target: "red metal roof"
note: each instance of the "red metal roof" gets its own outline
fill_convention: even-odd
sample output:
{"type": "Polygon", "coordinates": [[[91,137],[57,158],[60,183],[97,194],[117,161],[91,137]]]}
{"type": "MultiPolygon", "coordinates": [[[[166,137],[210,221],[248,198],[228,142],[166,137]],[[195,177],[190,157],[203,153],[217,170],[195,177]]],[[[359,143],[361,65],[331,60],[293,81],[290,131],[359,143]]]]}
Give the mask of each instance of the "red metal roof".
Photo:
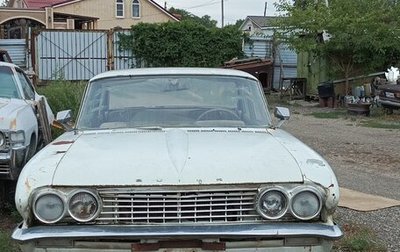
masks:
{"type": "Polygon", "coordinates": [[[72,1],[70,0],[25,0],[25,2],[27,6],[27,8],[32,9],[38,9],[50,6],[61,3],[66,2],[72,1]]]}

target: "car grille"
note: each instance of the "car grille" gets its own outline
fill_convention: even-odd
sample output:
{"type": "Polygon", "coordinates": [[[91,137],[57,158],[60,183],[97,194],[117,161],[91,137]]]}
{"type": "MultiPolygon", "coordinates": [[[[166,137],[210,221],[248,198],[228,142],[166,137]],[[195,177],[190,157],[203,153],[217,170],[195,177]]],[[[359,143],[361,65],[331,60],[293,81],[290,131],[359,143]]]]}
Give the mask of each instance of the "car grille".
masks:
{"type": "MultiPolygon", "coordinates": [[[[6,134],[2,133],[5,135],[5,144],[1,147],[0,148],[0,153],[9,153],[10,151],[10,140],[8,134],[6,134]]],[[[0,163],[0,174],[4,174],[8,175],[10,172],[10,161],[8,160],[4,163],[0,163]]]]}
{"type": "Polygon", "coordinates": [[[254,203],[257,192],[256,189],[193,190],[183,191],[177,191],[173,190],[169,191],[140,191],[119,189],[101,189],[99,191],[103,206],[102,211],[96,221],[98,223],[135,224],[155,224],[190,223],[217,223],[254,222],[261,221],[260,217],[256,212],[254,208],[254,203]]]}
{"type": "Polygon", "coordinates": [[[7,176],[10,172],[10,166],[7,162],[6,164],[0,164],[0,174],[7,174],[7,176]]]}

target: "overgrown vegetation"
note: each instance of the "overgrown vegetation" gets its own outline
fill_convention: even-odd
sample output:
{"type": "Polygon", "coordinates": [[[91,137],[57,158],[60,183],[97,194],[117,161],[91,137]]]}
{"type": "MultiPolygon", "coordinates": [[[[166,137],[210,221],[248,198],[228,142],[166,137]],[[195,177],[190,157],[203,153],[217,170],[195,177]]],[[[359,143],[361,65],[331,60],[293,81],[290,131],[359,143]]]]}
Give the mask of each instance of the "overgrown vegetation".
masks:
{"type": "Polygon", "coordinates": [[[12,241],[9,233],[4,231],[0,230],[0,251],[6,251],[8,252],[19,251],[17,244],[13,243],[12,241]]]}
{"type": "Polygon", "coordinates": [[[381,251],[387,251],[384,245],[379,240],[373,232],[368,228],[364,226],[356,224],[347,224],[342,227],[342,231],[343,230],[345,234],[343,238],[337,242],[336,242],[334,247],[334,251],[376,251],[374,252],[381,251]]]}
{"type": "Polygon", "coordinates": [[[208,28],[215,28],[217,24],[217,21],[210,18],[212,17],[208,15],[205,15],[201,17],[195,15],[188,11],[181,9],[171,7],[169,10],[171,13],[180,15],[180,20],[183,21],[188,21],[188,20],[202,25],[208,28]]]}
{"type": "MultiPolygon", "coordinates": [[[[309,0],[295,1],[294,5],[292,0],[281,0],[276,8],[284,14],[277,24],[280,37],[299,52],[308,52],[315,56],[327,59],[330,63],[330,67],[341,75],[336,77],[348,79],[352,75],[377,70],[381,71],[391,64],[400,63],[400,50],[398,46],[400,42],[399,17],[400,1],[374,0],[309,0]]],[[[346,90],[349,90],[348,82],[346,82],[346,90]]]]}
{"type": "Polygon", "coordinates": [[[70,82],[62,80],[59,80],[52,82],[48,85],[44,86],[38,88],[38,93],[44,95],[47,99],[49,104],[52,109],[54,114],[60,111],[70,109],[72,110],[73,119],[75,119],[77,115],[86,83],[82,82],[70,82]]]}
{"type": "Polygon", "coordinates": [[[134,54],[139,65],[155,67],[216,67],[233,58],[239,58],[243,56],[242,47],[243,34],[234,26],[227,26],[223,28],[208,28],[201,24],[191,21],[184,21],[180,22],[171,22],[155,24],[142,23],[132,26],[130,35],[120,34],[120,49],[125,50],[131,50],[134,54]]]}

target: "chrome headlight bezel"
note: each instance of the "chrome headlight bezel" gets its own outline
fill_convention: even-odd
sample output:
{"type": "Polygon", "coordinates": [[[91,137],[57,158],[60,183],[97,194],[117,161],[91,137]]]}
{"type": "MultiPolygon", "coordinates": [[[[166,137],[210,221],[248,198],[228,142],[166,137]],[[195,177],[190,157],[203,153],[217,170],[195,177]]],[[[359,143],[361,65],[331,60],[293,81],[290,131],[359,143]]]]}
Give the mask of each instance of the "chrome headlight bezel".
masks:
{"type": "Polygon", "coordinates": [[[324,193],[317,187],[309,185],[287,185],[285,186],[278,186],[264,187],[260,188],[255,200],[255,208],[257,213],[263,218],[269,220],[278,220],[285,216],[290,214],[293,218],[304,221],[311,220],[317,217],[321,213],[324,203],[323,201],[324,197],[324,193]],[[264,213],[261,208],[261,202],[262,198],[266,193],[272,191],[279,191],[283,195],[285,195],[286,201],[286,209],[276,216],[269,216],[264,213]],[[317,211],[313,215],[304,217],[295,212],[293,205],[296,201],[296,197],[300,194],[305,192],[309,192],[313,194],[317,198],[318,204],[317,211]]]}
{"type": "Polygon", "coordinates": [[[55,190],[45,190],[40,192],[39,192],[34,196],[32,204],[32,210],[35,217],[41,222],[47,224],[51,224],[56,223],[65,217],[67,211],[65,196],[59,192],[55,190]],[[60,200],[63,206],[63,210],[61,214],[58,217],[51,221],[47,220],[38,214],[37,209],[36,207],[39,199],[47,195],[53,195],[57,196],[60,200]]]}
{"type": "Polygon", "coordinates": [[[10,131],[9,134],[9,140],[12,146],[15,147],[19,147],[24,145],[25,143],[26,138],[25,133],[23,130],[20,130],[16,131],[10,131]]]}
{"type": "Polygon", "coordinates": [[[80,222],[89,222],[93,220],[98,217],[101,211],[102,207],[102,202],[98,194],[90,190],[84,189],[78,189],[71,192],[70,193],[67,202],[66,206],[68,210],[67,210],[70,217],[74,219],[75,221],[80,222]],[[80,218],[76,216],[72,213],[70,204],[74,197],[75,196],[80,193],[84,193],[88,194],[94,198],[96,202],[97,208],[93,215],[89,218],[85,219],[80,218]]]}
{"type": "Polygon", "coordinates": [[[319,215],[322,209],[323,204],[322,200],[322,196],[320,192],[316,188],[312,187],[299,187],[294,190],[290,201],[290,211],[292,215],[296,218],[300,220],[304,220],[304,221],[313,219],[319,215]],[[299,194],[303,193],[305,192],[309,192],[313,194],[317,198],[319,206],[317,207],[317,211],[312,215],[305,217],[300,216],[299,214],[294,211],[293,205],[295,202],[299,194]]]}
{"type": "Polygon", "coordinates": [[[289,202],[289,197],[287,192],[284,188],[278,187],[272,187],[270,188],[266,188],[260,191],[257,197],[255,202],[256,206],[256,210],[263,218],[271,220],[276,220],[282,218],[287,212],[289,208],[290,200],[289,202]],[[270,216],[265,213],[262,209],[261,204],[262,204],[262,200],[266,194],[271,193],[273,192],[277,192],[283,196],[285,203],[282,210],[278,215],[274,216],[270,216]]]}
{"type": "Polygon", "coordinates": [[[6,136],[1,130],[0,133],[0,149],[3,149],[5,147],[6,143],[6,136]]]}

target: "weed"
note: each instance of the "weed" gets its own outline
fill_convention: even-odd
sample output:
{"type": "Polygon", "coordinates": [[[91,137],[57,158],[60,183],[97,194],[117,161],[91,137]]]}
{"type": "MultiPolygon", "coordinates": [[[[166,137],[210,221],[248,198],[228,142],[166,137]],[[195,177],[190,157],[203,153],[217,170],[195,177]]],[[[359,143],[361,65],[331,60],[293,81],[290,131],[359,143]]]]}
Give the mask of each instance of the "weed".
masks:
{"type": "Polygon", "coordinates": [[[0,231],[0,251],[9,251],[7,252],[19,251],[18,246],[14,243],[12,241],[10,237],[10,234],[1,230],[0,231]]]}
{"type": "Polygon", "coordinates": [[[384,245],[380,242],[372,230],[367,227],[361,225],[349,223],[342,226],[342,228],[345,234],[344,238],[336,242],[334,247],[335,251],[385,251],[387,250],[384,245]]]}
{"type": "Polygon", "coordinates": [[[311,113],[311,115],[317,118],[324,119],[336,119],[343,118],[347,116],[347,113],[344,111],[333,111],[331,112],[315,112],[311,113]]]}

